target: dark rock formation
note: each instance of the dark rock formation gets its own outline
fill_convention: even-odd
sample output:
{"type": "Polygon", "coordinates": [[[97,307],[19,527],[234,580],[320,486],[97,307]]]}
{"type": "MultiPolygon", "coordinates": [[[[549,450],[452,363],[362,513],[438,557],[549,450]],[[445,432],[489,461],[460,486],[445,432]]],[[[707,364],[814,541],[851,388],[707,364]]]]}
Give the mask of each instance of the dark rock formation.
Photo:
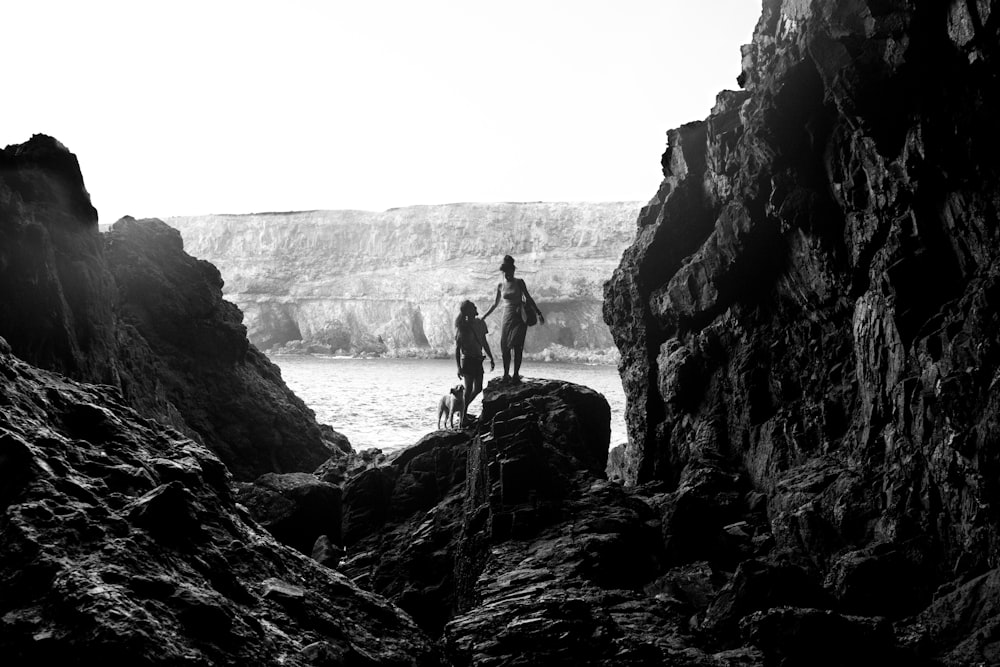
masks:
{"type": "Polygon", "coordinates": [[[448,659],[455,665],[695,665],[760,664],[760,653],[748,647],[703,650],[689,620],[699,607],[703,610],[726,581],[709,566],[669,568],[658,502],[665,495],[655,489],[629,490],[603,479],[601,452],[606,456],[609,439],[608,403],[589,389],[562,382],[541,380],[509,385],[492,382],[486,389],[479,429],[456,433],[438,431],[379,467],[367,469],[347,481],[344,497],[346,559],[339,568],[355,581],[394,600],[432,634],[442,634],[448,659]]]}
{"type": "Polygon", "coordinates": [[[429,435],[413,446],[398,453],[381,466],[365,469],[347,482],[344,492],[344,521],[343,536],[348,558],[340,566],[344,573],[375,592],[388,596],[413,615],[424,628],[436,634],[457,609],[455,582],[457,544],[463,519],[467,454],[472,438],[471,433],[440,431],[429,435]]]}
{"type": "Polygon", "coordinates": [[[252,517],[281,542],[311,556],[318,539],[323,538],[334,544],[341,544],[341,487],[321,481],[310,473],[267,473],[251,483],[240,484],[236,499],[250,511],[252,517]]]}
{"type": "MultiPolygon", "coordinates": [[[[995,154],[1000,107],[997,50],[1000,15],[994,1],[765,0],[753,43],[744,49],[743,91],[722,93],[710,118],[670,132],[662,188],[639,216],[635,242],[606,288],[604,312],[621,352],[630,443],[612,455],[606,480],[607,405],[586,389],[549,381],[488,385],[477,429],[436,433],[387,461],[334,456],[316,478],[343,486],[343,559],[327,527],[317,525],[298,545],[316,561],[280,545],[240,513],[223,466],[196,443],[125,412],[104,388],[83,387],[12,360],[0,344],[0,502],[0,650],[24,662],[113,657],[142,664],[258,662],[343,664],[434,663],[428,640],[401,612],[316,562],[332,563],[357,584],[391,599],[435,637],[451,665],[964,665],[1000,663],[1000,579],[996,554],[1000,529],[1000,182],[995,154]]],[[[42,143],[0,203],[19,217],[1,228],[5,239],[39,263],[26,288],[61,286],[38,321],[5,323],[23,354],[78,376],[101,372],[130,393],[110,339],[142,339],[134,354],[159,364],[160,345],[184,349],[184,331],[147,341],[141,328],[175,307],[143,302],[142,290],[119,301],[132,329],[104,329],[100,303],[62,283],[76,260],[30,245],[51,243],[47,208],[67,191],[66,215],[54,220],[59,237],[89,215],[65,160],[42,143]],[[51,187],[38,169],[62,174],[51,187]]],[[[217,276],[197,265],[193,274],[210,287],[192,305],[224,312],[203,343],[239,364],[238,321],[216,298],[217,276]]],[[[0,254],[0,284],[12,291],[26,266],[0,254]]],[[[149,222],[144,229],[175,250],[149,267],[182,260],[168,234],[149,222]]],[[[90,266],[102,251],[84,242],[79,266],[90,266]]],[[[6,310],[14,317],[40,317],[27,303],[6,310]]],[[[98,266],[79,285],[108,283],[98,266]]],[[[161,290],[168,278],[136,274],[161,290]]],[[[170,402],[166,379],[158,393],[141,393],[170,402]]]]}
{"type": "Polygon", "coordinates": [[[0,331],[17,357],[76,379],[117,386],[130,406],[209,445],[239,478],[252,479],[264,473],[312,470],[331,455],[331,446],[350,449],[344,438],[330,429],[320,430],[312,413],[284,385],[278,369],[248,343],[238,308],[222,299],[222,280],[217,269],[184,253],[179,234],[159,221],[121,220],[105,238],[97,231],[97,214],[90,203],[76,158],[54,139],[38,134],[26,143],[0,151],[0,331]]]}
{"type": "Polygon", "coordinates": [[[352,584],[347,578],[279,544],[257,525],[234,500],[229,473],[219,459],[202,446],[133,412],[112,387],[80,384],[16,360],[0,338],[0,588],[0,653],[5,664],[238,665],[430,665],[441,664],[429,640],[400,609],[352,584]]]}
{"type": "Polygon", "coordinates": [[[114,282],[102,259],[102,241],[97,229],[97,214],[85,188],[76,157],[54,139],[37,134],[27,142],[0,150],[0,332],[18,356],[36,365],[97,382],[115,383],[116,334],[112,315],[114,282]]]}
{"type": "Polygon", "coordinates": [[[120,319],[148,346],[156,360],[154,366],[140,369],[142,378],[130,373],[122,392],[136,404],[149,392],[129,390],[153,379],[172,407],[184,417],[184,423],[218,454],[236,476],[245,479],[272,471],[313,471],[332,454],[311,410],[282,383],[279,369],[248,342],[239,309],[222,298],[222,278],[215,267],[184,252],[180,233],[156,219],[137,221],[127,217],[116,222],[105,238],[107,261],[118,286],[120,319]]]}
{"type": "Polygon", "coordinates": [[[639,215],[636,238],[606,287],[604,312],[621,353],[630,443],[612,456],[611,474],[633,485],[663,484],[674,502],[664,517],[668,556],[674,563],[704,558],[737,576],[710,606],[703,630],[731,642],[752,641],[777,663],[851,664],[860,656],[814,639],[824,635],[870,647],[868,660],[893,642],[880,618],[899,619],[920,613],[919,623],[899,626],[899,640],[926,658],[943,657],[948,664],[992,663],[997,651],[992,588],[980,578],[967,610],[957,611],[954,590],[995,567],[1000,521],[999,329],[1000,249],[998,162],[1000,94],[997,48],[1000,13],[995,2],[765,1],[753,44],[744,48],[742,91],[721,93],[709,119],[670,131],[661,189],[639,215]],[[748,569],[751,553],[772,581],[753,593],[748,569]],[[747,521],[742,548],[725,542],[740,515],[747,521]],[[829,599],[794,600],[780,590],[801,594],[822,584],[829,599]],[[691,495],[693,479],[716,491],[691,495]],[[722,603],[738,593],[750,607],[722,603]]]}

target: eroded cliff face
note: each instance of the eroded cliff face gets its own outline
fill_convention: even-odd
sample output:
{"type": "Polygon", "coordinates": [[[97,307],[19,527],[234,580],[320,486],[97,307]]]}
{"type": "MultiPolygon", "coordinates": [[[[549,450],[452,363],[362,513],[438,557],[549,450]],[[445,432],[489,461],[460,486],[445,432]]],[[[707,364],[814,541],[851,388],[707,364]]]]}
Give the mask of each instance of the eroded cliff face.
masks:
{"type": "Polygon", "coordinates": [[[569,348],[600,349],[612,347],[610,334],[601,317],[602,285],[632,237],[639,205],[631,202],[614,203],[537,203],[459,204],[408,207],[381,212],[327,211],[167,218],[167,222],[181,231],[188,252],[216,264],[226,279],[225,294],[243,310],[250,340],[264,350],[298,340],[318,351],[358,351],[378,345],[379,337],[390,350],[428,348],[449,349],[453,342],[453,324],[460,301],[470,298],[485,312],[494,299],[500,261],[506,253],[516,257],[519,272],[546,316],[546,325],[534,328],[528,338],[527,351],[541,350],[555,343],[569,348]]]}
{"type": "Polygon", "coordinates": [[[346,439],[330,430],[322,431],[311,411],[283,384],[278,369],[249,344],[238,308],[222,299],[222,280],[214,266],[185,254],[179,233],[159,221],[122,219],[109,234],[102,235],[75,156],[53,138],[36,134],[29,142],[0,150],[0,333],[20,359],[79,380],[118,387],[127,402],[142,413],[205,443],[242,479],[273,471],[311,470],[328,458],[334,446],[347,447],[346,439]]]}
{"type": "Polygon", "coordinates": [[[853,611],[894,616],[915,612],[930,600],[937,584],[958,574],[972,576],[995,567],[1000,525],[1000,384],[1000,314],[999,145],[1000,90],[997,50],[1000,15],[996,2],[903,2],[767,0],[752,44],[743,49],[742,91],[722,93],[709,119],[670,132],[661,189],[640,214],[638,234],[606,288],[604,314],[622,354],[621,370],[628,400],[629,444],[616,455],[617,473],[633,484],[658,480],[678,489],[710,470],[728,476],[735,504],[765,501],[775,549],[825,577],[832,592],[853,611]],[[888,572],[910,572],[908,587],[888,572]]]}

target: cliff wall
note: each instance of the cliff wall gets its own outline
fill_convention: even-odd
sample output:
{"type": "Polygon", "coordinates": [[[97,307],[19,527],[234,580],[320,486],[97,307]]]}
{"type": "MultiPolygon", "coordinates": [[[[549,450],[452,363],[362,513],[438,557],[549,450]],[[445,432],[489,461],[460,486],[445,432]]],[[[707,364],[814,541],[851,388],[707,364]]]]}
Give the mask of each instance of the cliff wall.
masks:
{"type": "Polygon", "coordinates": [[[601,317],[602,286],[633,235],[638,203],[519,203],[416,206],[380,212],[334,211],[174,217],[165,220],[181,231],[188,251],[217,265],[225,279],[225,294],[243,310],[250,340],[263,350],[298,340],[320,351],[359,350],[376,345],[379,337],[390,350],[421,348],[449,349],[453,340],[453,323],[460,302],[469,297],[485,312],[493,300],[503,254],[512,254],[532,294],[546,315],[546,325],[534,328],[528,338],[528,352],[557,344],[571,348],[600,349],[612,347],[610,334],[601,317]]]}
{"type": "Polygon", "coordinates": [[[1000,515],[1000,329],[1000,227],[998,39],[1000,16],[996,2],[903,2],[766,0],[753,43],[744,48],[740,92],[722,93],[709,119],[670,131],[662,187],[639,215],[639,231],[606,289],[605,314],[621,352],[630,443],[616,455],[619,475],[632,484],[657,480],[675,487],[706,469],[722,469],[765,498],[776,547],[840,585],[879,549],[883,574],[897,566],[912,572],[911,584],[895,589],[897,578],[872,576],[852,604],[868,613],[901,614],[930,601],[936,583],[958,574],[973,576],[996,566],[1000,515]]]}

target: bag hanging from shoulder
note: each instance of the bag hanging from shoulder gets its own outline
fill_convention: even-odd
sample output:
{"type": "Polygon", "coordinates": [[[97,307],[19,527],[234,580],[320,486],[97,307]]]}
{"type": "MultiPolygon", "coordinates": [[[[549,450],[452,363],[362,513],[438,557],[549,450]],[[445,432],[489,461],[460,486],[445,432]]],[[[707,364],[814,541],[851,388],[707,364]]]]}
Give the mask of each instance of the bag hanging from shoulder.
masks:
{"type": "Polygon", "coordinates": [[[525,323],[529,326],[533,326],[537,324],[537,318],[536,313],[534,309],[526,304],[522,306],[522,317],[525,323]]]}
{"type": "Polygon", "coordinates": [[[537,319],[536,310],[533,306],[528,304],[525,294],[525,288],[524,281],[521,279],[522,296],[521,315],[521,319],[525,322],[527,326],[533,326],[537,324],[537,319]]]}

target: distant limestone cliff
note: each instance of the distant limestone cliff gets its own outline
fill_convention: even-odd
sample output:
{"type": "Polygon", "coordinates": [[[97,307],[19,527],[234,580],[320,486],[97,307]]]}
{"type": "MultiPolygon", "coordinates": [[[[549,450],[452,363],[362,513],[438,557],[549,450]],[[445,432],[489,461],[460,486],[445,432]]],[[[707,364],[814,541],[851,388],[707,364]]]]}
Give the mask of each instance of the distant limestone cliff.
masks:
{"type": "Polygon", "coordinates": [[[224,294],[243,310],[250,340],[262,350],[279,348],[326,352],[447,350],[451,344],[453,323],[460,301],[472,298],[484,313],[493,298],[503,254],[515,256],[519,272],[546,316],[546,325],[534,328],[528,338],[527,351],[539,351],[553,345],[580,350],[603,350],[614,344],[601,316],[602,286],[633,237],[640,204],[633,202],[607,203],[538,203],[454,204],[398,208],[383,212],[317,211],[166,218],[166,222],[181,231],[187,251],[216,265],[225,278],[224,294]]]}

